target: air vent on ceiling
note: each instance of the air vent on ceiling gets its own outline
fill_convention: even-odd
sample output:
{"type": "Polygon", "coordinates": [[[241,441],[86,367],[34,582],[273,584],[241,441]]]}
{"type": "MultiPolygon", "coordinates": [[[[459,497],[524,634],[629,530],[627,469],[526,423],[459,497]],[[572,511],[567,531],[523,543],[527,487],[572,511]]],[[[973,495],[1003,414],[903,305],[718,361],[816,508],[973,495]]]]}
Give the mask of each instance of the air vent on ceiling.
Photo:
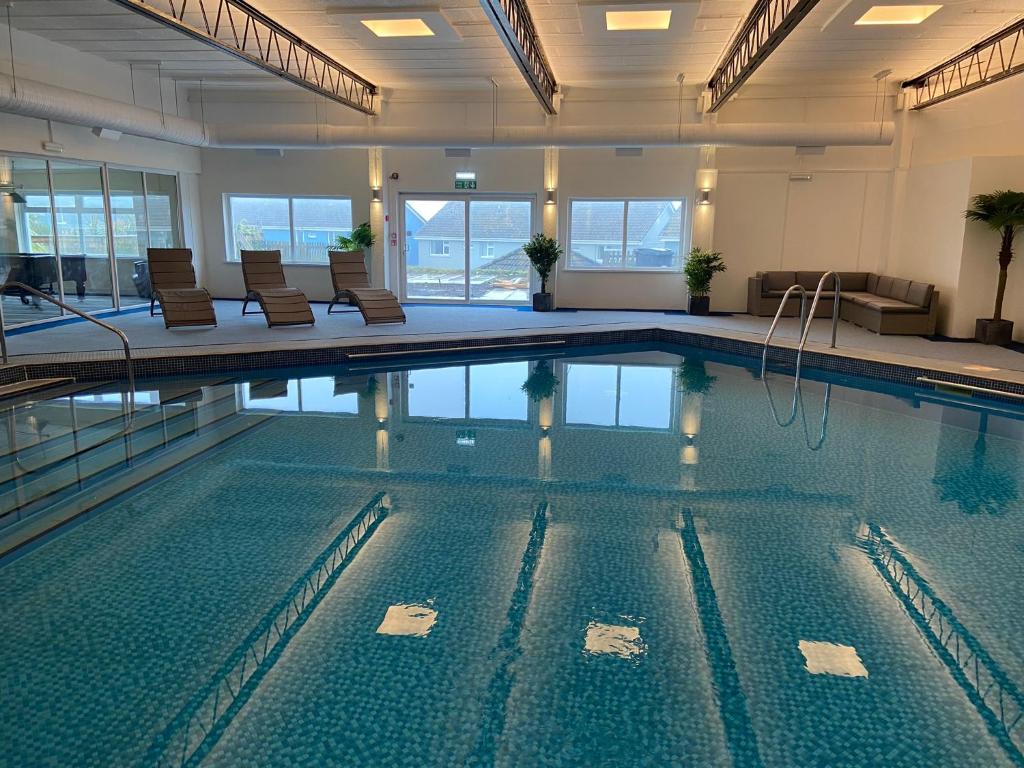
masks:
{"type": "Polygon", "coordinates": [[[445,148],[445,158],[467,158],[471,156],[471,148],[445,148]]]}
{"type": "Polygon", "coordinates": [[[638,157],[643,155],[643,147],[618,147],[614,150],[617,157],[638,157]]]}

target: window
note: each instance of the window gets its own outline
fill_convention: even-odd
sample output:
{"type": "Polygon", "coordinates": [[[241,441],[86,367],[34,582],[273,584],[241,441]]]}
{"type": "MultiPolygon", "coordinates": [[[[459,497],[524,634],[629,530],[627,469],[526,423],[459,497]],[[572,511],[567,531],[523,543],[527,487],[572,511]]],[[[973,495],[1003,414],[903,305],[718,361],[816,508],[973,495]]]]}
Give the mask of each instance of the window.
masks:
{"type": "Polygon", "coordinates": [[[451,243],[447,241],[434,240],[430,242],[430,255],[434,257],[444,256],[446,257],[451,255],[451,243]]]}
{"type": "Polygon", "coordinates": [[[568,268],[583,270],[635,270],[678,271],[682,267],[681,261],[684,205],[682,200],[571,200],[570,207],[568,268]]]}
{"type": "Polygon", "coordinates": [[[352,215],[351,200],[347,198],[228,195],[226,207],[227,229],[229,239],[228,260],[240,261],[240,250],[280,250],[284,263],[301,264],[328,264],[327,250],[335,246],[338,237],[352,233],[352,215]]]}
{"type": "Polygon", "coordinates": [[[650,366],[623,366],[583,363],[568,363],[566,367],[565,422],[570,425],[666,430],[671,427],[673,415],[674,370],[668,367],[650,366]]]}

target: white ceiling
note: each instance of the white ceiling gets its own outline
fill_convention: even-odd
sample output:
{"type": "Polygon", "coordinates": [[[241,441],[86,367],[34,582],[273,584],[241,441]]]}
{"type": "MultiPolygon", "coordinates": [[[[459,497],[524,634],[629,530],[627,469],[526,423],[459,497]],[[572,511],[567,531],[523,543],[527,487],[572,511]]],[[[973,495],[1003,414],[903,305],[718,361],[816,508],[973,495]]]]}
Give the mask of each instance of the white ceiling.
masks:
{"type": "MultiPolygon", "coordinates": [[[[753,84],[783,85],[797,83],[842,85],[871,82],[874,74],[885,69],[893,69],[890,81],[904,80],[937,64],[1018,17],[1024,9],[1023,0],[947,0],[941,8],[921,24],[901,26],[858,26],[853,23],[874,4],[921,4],[913,0],[822,0],[756,72],[749,82],[753,84]]],[[[920,0],[929,3],[940,3],[944,0],[920,0]]]]}
{"type": "MultiPolygon", "coordinates": [[[[256,0],[254,4],[274,19],[381,87],[394,89],[485,88],[492,77],[505,89],[526,89],[521,78],[477,0],[437,0],[429,7],[409,0],[256,0]],[[376,39],[357,24],[370,7],[376,12],[398,9],[430,11],[445,27],[435,38],[376,39]]],[[[688,86],[697,86],[707,79],[754,0],[670,0],[656,5],[673,9],[673,25],[666,31],[608,33],[602,26],[604,9],[637,6],[636,0],[527,0],[557,80],[569,86],[674,85],[680,73],[688,86]]],[[[1021,14],[1021,0],[953,0],[921,25],[902,27],[854,26],[853,22],[872,4],[871,0],[822,0],[749,81],[753,84],[781,85],[866,83],[880,69],[893,68],[892,80],[908,77],[938,62],[1021,14]]],[[[165,76],[255,85],[280,82],[246,63],[179,34],[106,0],[18,0],[12,10],[15,27],[114,61],[161,67],[165,76]]]]}

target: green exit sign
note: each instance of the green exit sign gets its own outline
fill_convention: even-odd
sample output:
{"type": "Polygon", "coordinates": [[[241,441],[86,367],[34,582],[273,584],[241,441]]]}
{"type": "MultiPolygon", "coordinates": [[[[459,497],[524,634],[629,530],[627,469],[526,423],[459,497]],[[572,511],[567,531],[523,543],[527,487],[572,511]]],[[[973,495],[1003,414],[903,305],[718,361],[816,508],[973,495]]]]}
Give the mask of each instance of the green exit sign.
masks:
{"type": "Polygon", "coordinates": [[[455,189],[460,190],[473,190],[477,189],[477,183],[476,179],[455,179],[455,189]]]}

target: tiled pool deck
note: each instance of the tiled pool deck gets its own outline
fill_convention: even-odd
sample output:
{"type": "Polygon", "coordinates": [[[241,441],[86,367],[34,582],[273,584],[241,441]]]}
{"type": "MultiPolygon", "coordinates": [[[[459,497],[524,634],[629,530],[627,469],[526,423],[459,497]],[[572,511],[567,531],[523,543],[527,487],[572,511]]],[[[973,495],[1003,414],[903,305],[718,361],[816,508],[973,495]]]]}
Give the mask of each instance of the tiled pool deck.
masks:
{"type": "MultiPolygon", "coordinates": [[[[229,358],[252,365],[279,365],[292,358],[295,364],[330,362],[356,353],[353,348],[368,348],[373,353],[398,350],[401,345],[451,346],[461,340],[474,344],[525,344],[571,334],[578,343],[598,343],[609,333],[608,341],[644,340],[639,334],[652,331],[651,341],[673,331],[741,342],[734,348],[715,342],[716,348],[750,354],[753,344],[761,344],[771,319],[740,315],[701,317],[659,312],[585,310],[539,313],[508,307],[453,307],[418,305],[407,306],[407,325],[366,326],[357,312],[326,316],[326,304],[315,304],[316,326],[267,329],[261,316],[240,316],[240,302],[217,301],[218,327],[166,330],[161,320],[142,312],[126,313],[108,320],[128,334],[136,358],[151,372],[158,371],[157,361],[175,362],[161,370],[171,373],[209,367],[212,360],[229,358]],[[262,359],[245,360],[258,352],[262,359]]],[[[836,350],[828,349],[829,320],[815,320],[807,352],[827,353],[846,360],[863,361],[1008,383],[1014,391],[1024,387],[1024,354],[1008,349],[971,343],[932,341],[922,337],[881,336],[840,321],[836,350]]],[[[117,338],[83,321],[11,336],[7,339],[12,363],[52,368],[118,360],[123,356],[117,338]]],[[[798,328],[795,318],[782,321],[775,337],[779,347],[795,347],[798,328]]],[[[808,360],[812,366],[819,357],[812,354],[808,360]]]]}

